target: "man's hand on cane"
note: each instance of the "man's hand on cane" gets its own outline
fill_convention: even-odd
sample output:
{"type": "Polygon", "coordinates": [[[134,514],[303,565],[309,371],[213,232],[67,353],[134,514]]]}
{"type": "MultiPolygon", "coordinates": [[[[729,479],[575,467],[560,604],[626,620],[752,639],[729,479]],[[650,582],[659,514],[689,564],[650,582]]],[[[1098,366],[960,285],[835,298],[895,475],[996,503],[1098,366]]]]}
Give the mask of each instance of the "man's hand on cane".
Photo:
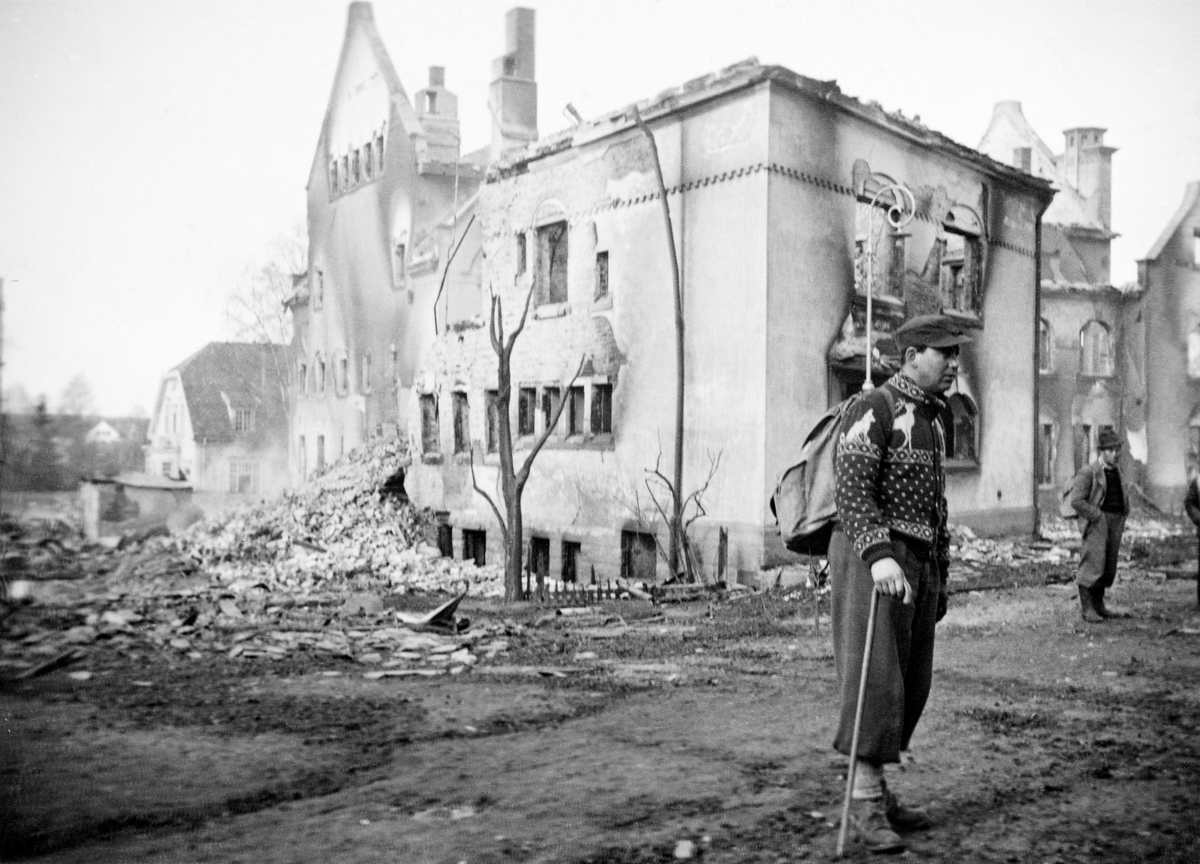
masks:
{"type": "Polygon", "coordinates": [[[871,567],[871,573],[877,592],[884,595],[899,596],[905,605],[914,605],[915,600],[912,589],[901,568],[894,558],[889,557],[878,560],[871,567]]]}

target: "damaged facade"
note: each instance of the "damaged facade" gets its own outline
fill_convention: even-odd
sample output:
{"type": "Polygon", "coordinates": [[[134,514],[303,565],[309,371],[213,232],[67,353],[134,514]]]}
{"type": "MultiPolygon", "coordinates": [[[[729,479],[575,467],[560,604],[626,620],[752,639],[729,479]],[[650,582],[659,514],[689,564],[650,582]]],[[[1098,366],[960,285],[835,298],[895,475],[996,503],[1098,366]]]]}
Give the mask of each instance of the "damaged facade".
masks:
{"type": "Polygon", "coordinates": [[[1138,262],[1138,282],[1144,342],[1146,447],[1145,489],[1152,500],[1166,511],[1180,513],[1189,479],[1195,476],[1200,454],[1200,181],[1186,185],[1183,201],[1145,258],[1138,262]]]}
{"type": "Polygon", "coordinates": [[[147,472],[164,478],[188,481],[190,487],[218,504],[223,500],[242,501],[273,497],[289,485],[287,443],[288,408],[287,371],[290,356],[286,346],[254,343],[211,343],[163,375],[148,433],[145,464],[147,472]]]}
{"type": "MultiPolygon", "coordinates": [[[[720,529],[728,532],[728,568],[752,579],[762,567],[788,559],[767,504],[781,471],[794,460],[805,432],[826,409],[863,381],[865,289],[870,266],[880,381],[897,362],[889,332],[911,315],[943,309],[976,330],[945,420],[951,448],[947,490],[953,519],[986,531],[1031,530],[1034,517],[1036,254],[1039,216],[1051,198],[1050,184],[956,144],[919,124],[845,96],[836,86],[749,60],[638,105],[656,140],[671,211],[684,291],[686,375],[684,495],[704,485],[716,453],[722,457],[703,497],[706,514],[692,526],[704,573],[716,572],[720,529]],[[895,182],[912,191],[912,219],[893,231],[884,215],[900,196],[883,190],[895,182]]],[[[563,399],[568,403],[533,469],[524,499],[531,567],[557,579],[668,578],[653,551],[667,529],[646,495],[646,471],[672,463],[675,367],[672,280],[661,203],[649,144],[626,108],[509,155],[492,165],[475,205],[484,256],[483,282],[502,299],[506,332],[516,325],[527,293],[533,292],[529,319],[513,354],[512,420],[518,464],[563,399]]],[[[501,533],[489,506],[473,489],[472,468],[482,489],[497,490],[496,360],[485,325],[490,301],[481,296],[475,322],[441,331],[422,360],[407,410],[414,459],[407,485],[415,501],[447,512],[446,542],[458,556],[500,560],[501,533]]]]}
{"type": "Polygon", "coordinates": [[[394,437],[408,425],[405,410],[420,358],[429,351],[437,326],[477,313],[481,295],[478,225],[471,217],[488,149],[461,157],[456,96],[446,88],[443,68],[431,67],[428,85],[410,101],[380,40],[368,2],[350,5],[345,38],[307,187],[309,255],[308,274],[289,302],[294,322],[294,374],[290,453],[291,474],[296,483],[375,435],[394,437]],[[444,274],[446,258],[453,255],[452,267],[444,274]]]}

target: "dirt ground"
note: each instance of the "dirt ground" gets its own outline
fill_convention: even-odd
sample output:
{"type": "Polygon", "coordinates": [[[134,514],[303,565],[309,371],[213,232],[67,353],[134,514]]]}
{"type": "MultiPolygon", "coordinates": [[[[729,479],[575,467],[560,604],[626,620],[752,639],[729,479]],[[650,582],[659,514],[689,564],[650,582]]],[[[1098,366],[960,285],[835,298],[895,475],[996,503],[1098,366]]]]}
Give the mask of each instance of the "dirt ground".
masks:
{"type": "MultiPolygon", "coordinates": [[[[0,859],[54,862],[362,862],[631,864],[699,858],[713,863],[831,860],[846,761],[831,750],[835,682],[828,620],[812,591],[792,588],[663,606],[606,599],[600,618],[540,620],[552,607],[465,600],[462,609],[477,627],[507,633],[508,649],[460,671],[368,679],[363,664],[332,653],[295,651],[279,657],[188,654],[96,641],[79,664],[0,686],[0,859]]],[[[1132,619],[1083,624],[1066,566],[957,570],[950,612],[939,628],[934,691],[906,762],[891,771],[889,784],[904,800],[928,807],[936,829],[910,837],[906,860],[993,862],[1196,862],[1200,854],[1200,625],[1194,581],[1165,577],[1146,548],[1122,572],[1109,598],[1133,611],[1132,619]]],[[[47,601],[10,614],[3,626],[19,627],[23,616],[56,614],[47,601]]]]}

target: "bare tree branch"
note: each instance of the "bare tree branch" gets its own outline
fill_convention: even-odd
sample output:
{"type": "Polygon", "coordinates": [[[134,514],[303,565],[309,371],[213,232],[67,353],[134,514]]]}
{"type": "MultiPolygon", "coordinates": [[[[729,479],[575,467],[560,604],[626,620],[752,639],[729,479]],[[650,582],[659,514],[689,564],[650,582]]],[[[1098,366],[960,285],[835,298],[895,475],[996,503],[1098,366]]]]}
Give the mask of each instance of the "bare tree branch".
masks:
{"type": "Polygon", "coordinates": [[[508,542],[508,537],[507,522],[502,516],[497,506],[490,495],[479,486],[476,477],[473,457],[474,451],[472,446],[469,451],[470,457],[470,464],[472,483],[474,490],[485,499],[491,508],[501,528],[503,538],[506,546],[508,542]]]}
{"type": "Polygon", "coordinates": [[[562,413],[567,403],[567,399],[570,390],[581,373],[586,361],[586,357],[581,357],[579,364],[574,374],[563,388],[563,395],[551,419],[549,419],[544,430],[532,447],[517,475],[518,484],[523,487],[528,478],[532,463],[552,432],[556,429],[562,413]]]}

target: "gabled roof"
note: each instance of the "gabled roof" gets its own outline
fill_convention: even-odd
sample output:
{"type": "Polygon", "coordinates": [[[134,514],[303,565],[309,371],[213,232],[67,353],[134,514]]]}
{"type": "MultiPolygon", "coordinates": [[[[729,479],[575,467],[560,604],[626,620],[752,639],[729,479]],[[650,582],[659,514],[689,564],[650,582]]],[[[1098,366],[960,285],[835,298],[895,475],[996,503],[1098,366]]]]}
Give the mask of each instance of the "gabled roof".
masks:
{"type": "Polygon", "coordinates": [[[268,437],[279,423],[286,425],[285,384],[281,386],[281,377],[286,382],[290,367],[290,352],[286,346],[273,344],[214,342],[187,358],[170,372],[179,375],[195,440],[215,444],[231,442],[235,436],[231,413],[238,408],[254,409],[255,413],[254,429],[245,436],[253,442],[268,437]]]}
{"type": "Polygon", "coordinates": [[[1200,181],[1192,181],[1187,184],[1183,201],[1150,251],[1143,260],[1154,261],[1158,259],[1178,230],[1181,223],[1195,209],[1200,198],[1200,181]]]}
{"type": "Polygon", "coordinates": [[[888,113],[877,102],[864,103],[842,92],[835,81],[821,81],[809,78],[778,65],[761,65],[756,58],[751,58],[711,74],[693,79],[677,87],[551,136],[501,158],[489,171],[489,180],[520,173],[529,163],[569,148],[625,131],[634,125],[633,112],[635,107],[646,122],[735,91],[749,88],[765,81],[776,83],[810,98],[834,105],[846,112],[916,143],[973,165],[985,173],[1039,193],[1048,200],[1052,190],[1049,182],[997,161],[923,125],[918,119],[905,117],[901,112],[888,113]]]}

